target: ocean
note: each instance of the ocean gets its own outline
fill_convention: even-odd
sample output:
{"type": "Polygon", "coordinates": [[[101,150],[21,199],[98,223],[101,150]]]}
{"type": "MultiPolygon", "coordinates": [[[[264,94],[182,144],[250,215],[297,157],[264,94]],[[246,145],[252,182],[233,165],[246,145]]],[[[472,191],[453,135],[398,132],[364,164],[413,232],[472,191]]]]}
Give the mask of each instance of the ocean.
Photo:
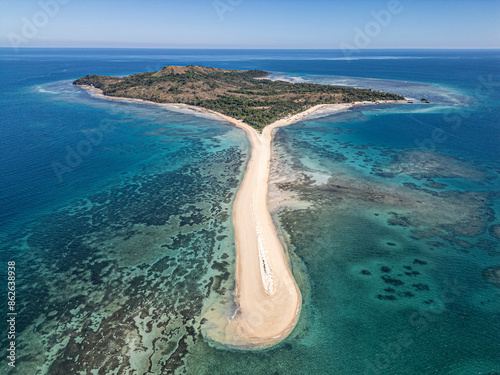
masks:
{"type": "Polygon", "coordinates": [[[0,48],[0,176],[0,274],[4,282],[1,373],[12,374],[324,374],[500,374],[500,50],[363,50],[351,60],[336,50],[23,49],[17,52],[0,48]],[[243,131],[215,118],[143,103],[102,100],[70,84],[74,79],[89,74],[123,75],[156,70],[168,65],[201,64],[223,68],[268,70],[272,78],[370,88],[403,94],[413,102],[356,107],[337,114],[319,113],[275,132],[270,187],[270,205],[303,298],[300,320],[291,335],[276,347],[259,351],[240,351],[223,347],[203,337],[203,314],[221,303],[233,310],[235,254],[231,207],[250,154],[250,145],[243,131]],[[8,311],[8,262],[15,262],[15,308],[8,311]],[[15,311],[15,369],[8,365],[10,319],[15,311]]]}

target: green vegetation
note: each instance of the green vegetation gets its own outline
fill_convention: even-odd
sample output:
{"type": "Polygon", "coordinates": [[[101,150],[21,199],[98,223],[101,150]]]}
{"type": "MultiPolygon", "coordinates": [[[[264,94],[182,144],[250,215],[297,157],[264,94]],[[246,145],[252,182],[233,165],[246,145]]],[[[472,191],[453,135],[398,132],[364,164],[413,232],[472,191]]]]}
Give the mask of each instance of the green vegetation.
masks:
{"type": "Polygon", "coordinates": [[[199,66],[167,66],[157,72],[138,73],[125,77],[90,75],[77,79],[73,84],[92,86],[102,90],[104,95],[118,97],[142,99],[159,103],[181,103],[193,105],[216,111],[235,118],[240,119],[259,130],[278,119],[306,110],[311,107],[320,104],[348,103],[358,101],[397,100],[404,100],[404,96],[365,89],[359,89],[347,87],[306,83],[295,83],[265,79],[270,73],[259,70],[228,70],[199,66]]]}

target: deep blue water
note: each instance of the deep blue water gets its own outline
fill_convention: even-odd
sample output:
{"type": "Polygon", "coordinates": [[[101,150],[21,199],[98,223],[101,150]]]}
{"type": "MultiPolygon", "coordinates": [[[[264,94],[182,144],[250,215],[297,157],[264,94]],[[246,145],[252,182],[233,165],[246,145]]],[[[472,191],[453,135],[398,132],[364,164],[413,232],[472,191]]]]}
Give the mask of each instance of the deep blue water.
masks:
{"type": "Polygon", "coordinates": [[[111,369],[202,374],[309,373],[326,374],[483,374],[500,372],[499,282],[491,270],[500,266],[500,116],[500,51],[368,50],[347,61],[341,51],[244,50],[46,49],[0,50],[0,176],[1,264],[15,260],[18,266],[18,373],[28,374],[66,374],[101,367],[105,372],[111,369]],[[103,101],[71,85],[72,80],[87,74],[121,75],[158,69],[169,64],[201,64],[224,68],[261,69],[273,72],[273,77],[314,82],[344,84],[396,92],[416,100],[411,104],[368,106],[333,115],[308,119],[276,132],[273,163],[291,180],[288,188],[311,208],[299,210],[284,209],[274,216],[287,233],[294,271],[304,297],[304,308],[296,331],[279,347],[258,353],[235,352],[212,347],[199,335],[202,312],[221,298],[230,301],[234,280],[234,246],[232,238],[231,207],[250,150],[244,132],[216,120],[145,104],[103,101]],[[421,96],[431,99],[430,106],[418,103],[421,96]],[[303,184],[298,176],[308,176],[311,183],[303,184]],[[119,351],[125,359],[115,360],[119,351]]]}

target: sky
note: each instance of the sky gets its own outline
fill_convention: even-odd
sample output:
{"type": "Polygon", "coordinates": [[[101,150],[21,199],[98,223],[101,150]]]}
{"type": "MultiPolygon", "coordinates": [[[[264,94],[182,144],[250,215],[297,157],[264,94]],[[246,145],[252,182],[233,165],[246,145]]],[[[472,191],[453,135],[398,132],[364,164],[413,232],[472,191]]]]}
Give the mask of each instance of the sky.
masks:
{"type": "Polygon", "coordinates": [[[295,49],[390,48],[500,48],[500,0],[308,0],[69,0],[0,0],[0,47],[105,47],[180,48],[274,48],[295,49]]]}

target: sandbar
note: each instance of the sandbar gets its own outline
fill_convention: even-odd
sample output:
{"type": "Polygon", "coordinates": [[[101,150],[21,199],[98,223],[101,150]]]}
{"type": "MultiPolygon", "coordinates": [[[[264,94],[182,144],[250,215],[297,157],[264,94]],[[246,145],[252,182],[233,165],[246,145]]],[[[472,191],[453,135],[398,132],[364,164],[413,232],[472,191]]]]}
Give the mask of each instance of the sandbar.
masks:
{"type": "Polygon", "coordinates": [[[209,328],[205,333],[210,339],[231,347],[245,349],[260,349],[275,345],[287,337],[296,325],[300,312],[302,301],[301,294],[289,266],[289,260],[271,217],[268,206],[268,184],[270,169],[272,137],[275,129],[292,124],[320,109],[326,109],[330,113],[341,111],[357,105],[377,103],[371,102],[364,102],[318,105],[298,114],[277,121],[265,127],[261,133],[244,122],[214,111],[185,104],[171,103],[157,103],[136,99],[104,96],[100,90],[86,86],[98,96],[108,99],[123,100],[144,102],[172,107],[192,109],[199,112],[215,115],[242,129],[247,133],[252,146],[251,155],[243,180],[236,196],[233,208],[233,222],[235,234],[236,256],[236,288],[234,294],[236,310],[230,318],[219,311],[210,311],[205,314],[209,328]]]}

